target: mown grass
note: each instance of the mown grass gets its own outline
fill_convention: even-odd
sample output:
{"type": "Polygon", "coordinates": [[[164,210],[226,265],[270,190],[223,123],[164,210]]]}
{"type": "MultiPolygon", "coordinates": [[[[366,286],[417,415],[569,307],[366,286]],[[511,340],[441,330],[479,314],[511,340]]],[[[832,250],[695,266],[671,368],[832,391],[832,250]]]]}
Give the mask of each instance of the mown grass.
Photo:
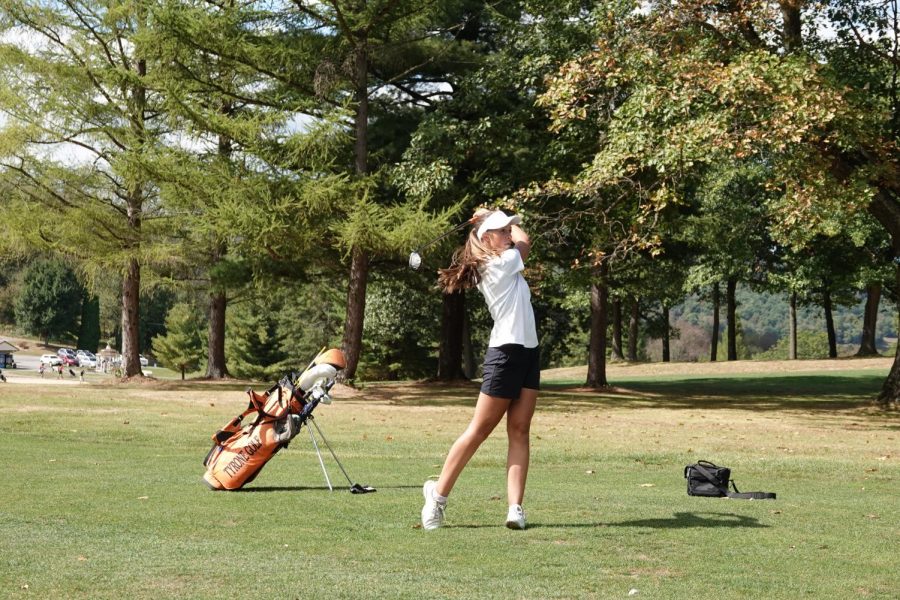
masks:
{"type": "Polygon", "coordinates": [[[203,598],[240,597],[311,598],[626,598],[880,598],[895,598],[900,585],[898,502],[900,418],[870,407],[884,373],[846,371],[805,375],[632,379],[618,393],[596,394],[553,385],[543,393],[533,428],[533,460],[526,501],[530,529],[520,533],[505,529],[505,442],[499,430],[476,455],[451,497],[446,527],[429,533],[418,528],[422,481],[437,474],[446,449],[470,418],[475,386],[376,385],[317,409],[318,421],[353,479],[379,488],[374,495],[347,494],[343,476],[329,459],[329,474],[340,489],[329,493],[305,432],[273,460],[245,492],[210,492],[199,481],[210,434],[246,405],[242,392],[206,384],[122,386],[91,384],[60,386],[8,385],[0,388],[0,453],[5,459],[6,484],[0,488],[0,598],[203,598]],[[778,492],[777,501],[739,501],[687,497],[682,467],[701,458],[729,465],[740,488],[778,492]]]}

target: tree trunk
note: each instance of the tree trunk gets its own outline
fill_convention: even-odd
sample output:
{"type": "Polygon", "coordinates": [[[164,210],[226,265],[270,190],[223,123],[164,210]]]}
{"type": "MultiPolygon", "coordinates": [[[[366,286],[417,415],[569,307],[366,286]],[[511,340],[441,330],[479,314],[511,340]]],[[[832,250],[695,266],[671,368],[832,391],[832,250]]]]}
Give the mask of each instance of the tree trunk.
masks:
{"type": "Polygon", "coordinates": [[[213,291],[209,296],[208,315],[209,319],[208,334],[208,357],[206,377],[212,379],[222,379],[229,376],[226,365],[225,350],[225,326],[227,299],[224,291],[213,291]]]}
{"type": "Polygon", "coordinates": [[[866,286],[867,297],[864,312],[864,319],[859,351],[856,353],[856,357],[874,356],[878,356],[875,340],[878,310],[882,288],[880,283],[873,283],[866,286]]]}
{"type": "MultiPolygon", "coordinates": [[[[347,364],[340,377],[342,381],[352,380],[356,374],[361,348],[369,264],[369,254],[367,250],[355,245],[351,250],[351,266],[342,350],[347,364]]],[[[368,173],[367,143],[368,139],[368,46],[367,39],[364,35],[356,41],[354,69],[355,99],[356,103],[355,130],[356,137],[354,147],[356,174],[361,177],[368,173]]]]}
{"type": "MultiPolygon", "coordinates": [[[[133,237],[128,249],[130,253],[123,282],[122,297],[122,364],[124,377],[143,375],[139,359],[140,343],[140,264],[137,257],[141,242],[142,212],[144,196],[143,183],[139,175],[133,174],[129,184],[126,211],[129,233],[133,237]]],[[[136,150],[140,150],[146,137],[144,114],[146,107],[146,89],[139,83],[133,87],[133,112],[131,116],[131,129],[135,138],[136,150]]],[[[146,61],[140,58],[136,63],[136,75],[142,80],[146,75],[146,61]]]]}
{"type": "Polygon", "coordinates": [[[717,359],[718,346],[720,323],[720,291],[718,282],[713,284],[712,292],[713,314],[713,319],[711,335],[711,342],[710,361],[714,363],[717,359]]]}
{"type": "Polygon", "coordinates": [[[666,363],[670,362],[670,322],[669,307],[663,304],[662,311],[664,324],[662,343],[662,361],[666,363]]]}
{"type": "Polygon", "coordinates": [[[441,334],[439,346],[437,379],[443,381],[451,381],[464,377],[462,366],[463,335],[465,308],[465,295],[463,290],[455,293],[442,295],[442,309],[441,334]]]}
{"type": "Polygon", "coordinates": [[[788,360],[797,360],[797,320],[796,301],[797,297],[796,292],[792,292],[789,301],[789,334],[788,347],[788,360]]]}
{"type": "Polygon", "coordinates": [[[181,374],[181,380],[184,381],[185,379],[185,366],[183,365],[182,364],[180,368],[181,374]]]}
{"type": "Polygon", "coordinates": [[[624,355],[622,351],[622,319],[621,300],[618,298],[611,303],[612,311],[612,337],[611,358],[614,360],[624,360],[624,355]]]}
{"type": "Polygon", "coordinates": [[[802,32],[801,9],[806,0],[780,0],[779,2],[782,14],[782,40],[784,49],[788,53],[794,52],[802,48],[802,32]]]}
{"type": "Polygon", "coordinates": [[[354,379],[359,361],[363,329],[366,297],[366,290],[369,267],[369,261],[368,254],[359,248],[355,248],[352,253],[350,276],[347,299],[347,304],[344,333],[342,343],[342,349],[346,362],[346,366],[341,375],[341,380],[345,382],[354,379]]]}
{"type": "Polygon", "coordinates": [[[466,306],[464,301],[463,316],[463,323],[462,342],[463,346],[462,357],[462,364],[463,374],[465,378],[470,380],[476,377],[476,368],[474,352],[471,335],[471,325],[466,306]]]}
{"type": "MultiPolygon", "coordinates": [[[[891,237],[895,268],[895,289],[900,289],[900,203],[894,200],[895,196],[880,188],[868,208],[873,217],[884,227],[891,237]]],[[[877,399],[879,404],[886,406],[900,404],[900,343],[898,343],[891,369],[883,385],[882,390],[877,399]]]]}
{"type": "Polygon", "coordinates": [[[837,358],[836,338],[836,334],[833,316],[833,311],[831,298],[829,289],[825,288],[823,292],[823,308],[826,325],[829,351],[829,358],[837,358]]]}
{"type": "Polygon", "coordinates": [[[591,319],[587,377],[586,386],[593,388],[602,388],[608,386],[606,375],[607,319],[608,306],[607,267],[605,263],[595,269],[594,278],[591,284],[590,304],[591,308],[591,319]]]}
{"type": "Polygon", "coordinates": [[[639,328],[639,297],[633,297],[630,309],[629,324],[629,330],[628,351],[627,360],[635,363],[638,359],[637,355],[639,328]]]}
{"type": "MultiPolygon", "coordinates": [[[[217,282],[211,277],[211,288],[208,301],[208,333],[206,377],[210,379],[223,379],[229,376],[225,355],[225,330],[227,303],[226,289],[217,289],[217,282]]],[[[233,142],[229,135],[219,134],[217,144],[217,152],[220,159],[227,164],[232,163],[233,147],[233,142]]],[[[223,260],[227,252],[227,244],[212,238],[211,243],[211,261],[214,268],[223,260]]],[[[222,100],[218,111],[227,117],[233,114],[235,108],[230,100],[222,100]]]]}
{"type": "Polygon", "coordinates": [[[727,282],[726,295],[727,340],[727,361],[733,361],[737,360],[737,348],[736,339],[737,335],[736,318],[736,301],[735,297],[737,280],[733,278],[729,278],[727,282]]]}
{"type": "Polygon", "coordinates": [[[139,312],[140,266],[136,258],[130,258],[128,262],[128,267],[122,285],[122,347],[123,373],[125,377],[137,376],[142,374],[139,358],[139,312]]]}

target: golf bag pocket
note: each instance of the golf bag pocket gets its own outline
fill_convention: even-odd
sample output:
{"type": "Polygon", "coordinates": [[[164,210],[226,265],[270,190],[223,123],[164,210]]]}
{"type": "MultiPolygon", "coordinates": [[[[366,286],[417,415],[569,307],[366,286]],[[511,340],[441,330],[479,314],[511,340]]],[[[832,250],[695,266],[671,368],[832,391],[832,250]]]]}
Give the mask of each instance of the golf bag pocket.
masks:
{"type": "Polygon", "coordinates": [[[708,461],[699,461],[695,464],[686,466],[684,470],[684,476],[687,481],[687,493],[691,496],[722,497],[728,495],[728,491],[731,473],[730,469],[726,467],[720,467],[708,461]]]}

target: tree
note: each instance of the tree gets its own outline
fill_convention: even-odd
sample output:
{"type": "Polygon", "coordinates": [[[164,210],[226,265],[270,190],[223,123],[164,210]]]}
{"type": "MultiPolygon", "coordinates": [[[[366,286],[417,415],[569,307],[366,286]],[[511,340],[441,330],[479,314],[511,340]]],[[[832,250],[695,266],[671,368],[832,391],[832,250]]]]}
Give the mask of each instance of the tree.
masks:
{"type": "MultiPolygon", "coordinates": [[[[570,56],[574,49],[590,46],[592,17],[581,10],[584,2],[553,2],[541,1],[524,4],[517,2],[465,2],[458,5],[461,27],[454,29],[455,39],[452,52],[466,60],[445,61],[446,90],[424,104],[424,112],[398,167],[392,171],[392,179],[402,193],[440,211],[449,211],[459,222],[471,214],[478,204],[526,213],[525,225],[534,243],[529,265],[529,281],[534,292],[535,308],[541,334],[542,360],[557,352],[550,346],[568,334],[556,325],[562,321],[547,322],[556,312],[555,301],[541,305],[543,281],[560,285],[564,271],[553,271],[559,263],[567,266],[574,256],[561,257],[567,252],[546,222],[550,220],[537,205],[522,203],[516,193],[557,173],[572,171],[587,154],[583,149],[591,147],[548,131],[548,115],[534,103],[545,86],[545,77],[570,56]]],[[[443,297],[442,332],[439,348],[439,378],[458,376],[462,350],[471,347],[464,334],[470,331],[466,318],[466,302],[455,296],[443,297]]],[[[460,245],[464,239],[460,236],[431,251],[433,255],[450,256],[450,243],[460,245]]],[[[478,294],[468,294],[468,303],[481,302],[478,294]]],[[[420,239],[425,239],[427,231],[423,229],[420,239]]]]}
{"type": "Polygon", "coordinates": [[[291,355],[285,348],[286,333],[280,328],[277,316],[278,310],[278,302],[268,302],[266,298],[254,298],[236,305],[228,316],[228,325],[229,335],[226,340],[226,351],[227,359],[235,376],[242,378],[266,381],[279,378],[285,372],[297,366],[291,359],[291,355]]]}
{"type": "Polygon", "coordinates": [[[83,287],[78,281],[73,271],[61,259],[39,259],[31,264],[26,270],[21,293],[16,301],[15,312],[17,325],[28,333],[39,335],[46,346],[51,338],[68,338],[77,332],[79,319],[82,312],[83,287]]]}
{"type": "Polygon", "coordinates": [[[156,72],[154,82],[164,90],[171,117],[191,142],[190,147],[173,154],[162,176],[167,204],[184,216],[178,235],[183,255],[190,258],[187,268],[174,276],[206,295],[208,318],[207,377],[227,377],[224,346],[227,304],[249,294],[248,284],[302,279],[310,265],[337,264],[335,232],[348,196],[356,194],[341,171],[352,139],[346,127],[347,105],[314,68],[329,57],[332,36],[306,26],[296,13],[303,3],[228,2],[217,4],[201,1],[162,2],[153,10],[157,26],[145,42],[165,68],[156,72]]]}
{"type": "Polygon", "coordinates": [[[184,380],[186,370],[193,370],[198,367],[203,356],[203,343],[200,327],[197,321],[194,308],[188,304],[178,303],[171,307],[165,319],[166,334],[158,335],[152,339],[152,349],[159,362],[166,366],[180,370],[182,380],[184,380]]]}
{"type": "Polygon", "coordinates": [[[100,307],[99,298],[95,295],[88,293],[86,289],[82,301],[82,309],[78,336],[76,344],[78,349],[83,349],[93,352],[97,352],[100,344],[100,307]]]}
{"type": "MultiPolygon", "coordinates": [[[[898,29],[878,26],[889,21],[898,4],[851,1],[826,6],[792,2],[713,5],[702,0],[685,0],[658,5],[653,11],[628,14],[618,25],[627,35],[602,34],[594,49],[568,64],[558,79],[554,112],[557,121],[583,121],[595,106],[605,106],[612,122],[602,152],[593,163],[603,182],[614,182],[650,170],[674,188],[687,177],[712,166],[750,160],[767,167],[765,208],[772,214],[772,237],[798,247],[817,234],[834,235],[849,215],[867,209],[890,234],[900,256],[900,188],[896,160],[900,60],[886,48],[898,48],[898,29]],[[827,28],[801,28],[804,17],[826,19],[839,34],[832,39],[804,39],[802,34],[827,28]],[[610,90],[626,90],[611,104],[610,90]]],[[[881,397],[891,402],[900,396],[900,353],[881,397]]]]}
{"type": "Polygon", "coordinates": [[[156,255],[150,242],[166,222],[159,219],[161,207],[147,169],[147,159],[161,143],[161,114],[158,97],[147,85],[148,62],[138,38],[149,22],[146,1],[100,3],[74,0],[56,3],[29,1],[3,3],[3,25],[6,35],[0,47],[0,81],[5,93],[0,101],[8,118],[0,134],[0,173],[12,194],[5,217],[13,219],[19,234],[35,246],[47,249],[63,248],[81,261],[81,269],[95,273],[110,270],[121,275],[121,322],[123,363],[125,376],[139,375],[139,297],[142,265],[171,258],[164,253],[156,255]],[[76,149],[79,159],[68,157],[76,149]],[[20,44],[23,35],[30,41],[20,44]]]}

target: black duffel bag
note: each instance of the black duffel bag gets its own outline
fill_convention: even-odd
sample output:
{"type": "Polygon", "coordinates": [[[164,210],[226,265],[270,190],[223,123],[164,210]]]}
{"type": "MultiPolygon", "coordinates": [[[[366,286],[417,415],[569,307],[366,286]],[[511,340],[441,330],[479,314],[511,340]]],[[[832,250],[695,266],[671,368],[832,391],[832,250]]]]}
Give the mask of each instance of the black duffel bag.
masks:
{"type": "Polygon", "coordinates": [[[689,496],[726,497],[734,499],[776,499],[776,494],[769,492],[752,492],[740,493],[731,477],[731,470],[726,467],[718,466],[708,461],[701,460],[694,464],[686,466],[684,470],[684,476],[687,481],[687,491],[689,496]],[[734,492],[729,491],[729,484],[733,488],[734,492]]]}

